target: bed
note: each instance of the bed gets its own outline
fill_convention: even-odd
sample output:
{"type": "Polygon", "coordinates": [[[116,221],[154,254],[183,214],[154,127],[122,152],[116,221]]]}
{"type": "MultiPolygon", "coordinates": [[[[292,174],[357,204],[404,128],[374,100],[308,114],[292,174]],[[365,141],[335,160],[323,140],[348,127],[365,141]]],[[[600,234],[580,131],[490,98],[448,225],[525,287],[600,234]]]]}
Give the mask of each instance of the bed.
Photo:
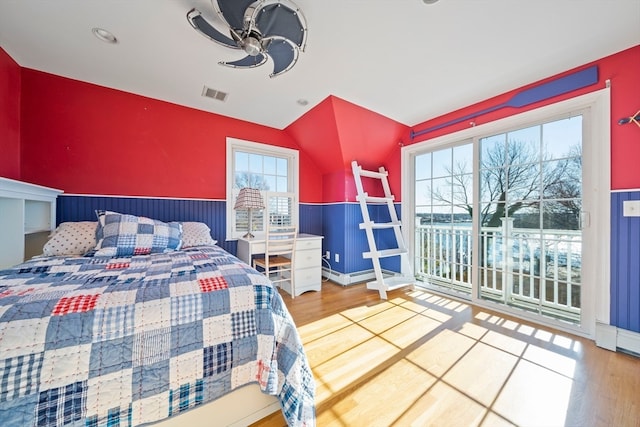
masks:
{"type": "MultiPolygon", "coordinates": [[[[62,224],[45,247],[44,255],[0,272],[0,426],[137,426],[165,422],[191,426],[196,419],[205,419],[211,426],[252,422],[251,413],[266,415],[273,406],[274,395],[289,426],[315,426],[314,382],[296,327],[276,289],[267,278],[214,243],[205,224],[199,224],[201,239],[182,223],[169,223],[113,212],[99,212],[99,222],[82,222],[84,238],[65,236],[62,224]]],[[[79,223],[70,225],[78,233],[79,223]]]]}

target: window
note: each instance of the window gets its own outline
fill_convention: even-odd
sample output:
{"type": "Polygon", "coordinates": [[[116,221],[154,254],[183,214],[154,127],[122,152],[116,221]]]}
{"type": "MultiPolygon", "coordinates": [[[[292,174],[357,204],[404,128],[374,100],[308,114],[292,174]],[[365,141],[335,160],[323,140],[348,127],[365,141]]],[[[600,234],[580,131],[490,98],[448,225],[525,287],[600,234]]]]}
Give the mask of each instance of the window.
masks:
{"type": "Polygon", "coordinates": [[[249,212],[245,210],[234,211],[234,203],[240,189],[246,187],[258,188],[262,193],[265,206],[264,210],[251,212],[252,218],[252,233],[256,235],[264,233],[267,223],[282,225],[298,225],[298,151],[296,150],[230,138],[227,139],[227,239],[235,239],[243,235],[248,231],[249,219],[249,212]]]}

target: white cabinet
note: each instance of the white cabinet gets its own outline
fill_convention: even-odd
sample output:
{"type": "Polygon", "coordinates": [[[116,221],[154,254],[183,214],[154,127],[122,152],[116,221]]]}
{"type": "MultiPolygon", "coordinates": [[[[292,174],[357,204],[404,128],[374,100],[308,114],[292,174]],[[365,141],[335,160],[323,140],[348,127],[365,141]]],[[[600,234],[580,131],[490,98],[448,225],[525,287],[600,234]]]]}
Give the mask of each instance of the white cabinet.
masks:
{"type": "MultiPolygon", "coordinates": [[[[297,237],[294,258],[295,297],[307,291],[321,291],[321,286],[322,274],[321,267],[322,261],[321,257],[322,245],[322,236],[315,236],[311,237],[297,237]]],[[[291,294],[291,290],[286,288],[286,281],[284,289],[291,294]]],[[[312,236],[310,235],[300,235],[303,236],[312,236]]]]}
{"type": "Polygon", "coordinates": [[[64,191],[0,177],[0,268],[6,268],[12,266],[41,253],[41,249],[51,231],[55,229],[56,223],[56,197],[64,191]]]}
{"type": "MultiPolygon", "coordinates": [[[[294,265],[295,297],[307,291],[320,291],[322,282],[322,273],[321,269],[322,261],[321,255],[322,249],[322,236],[301,233],[297,236],[294,257],[294,265]]],[[[238,257],[247,264],[251,265],[252,256],[258,254],[264,254],[265,250],[265,240],[259,238],[249,239],[239,238],[237,246],[237,253],[238,257]]],[[[290,294],[291,290],[286,281],[282,288],[290,294]]]]}

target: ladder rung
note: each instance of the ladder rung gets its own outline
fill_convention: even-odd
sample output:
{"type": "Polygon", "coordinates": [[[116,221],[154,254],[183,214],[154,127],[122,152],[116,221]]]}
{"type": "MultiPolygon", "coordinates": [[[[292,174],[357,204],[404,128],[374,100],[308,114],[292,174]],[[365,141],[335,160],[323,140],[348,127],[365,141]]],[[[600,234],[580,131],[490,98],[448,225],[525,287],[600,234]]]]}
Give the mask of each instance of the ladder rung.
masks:
{"type": "Polygon", "coordinates": [[[382,223],[378,223],[371,221],[373,222],[367,223],[361,223],[359,226],[360,229],[366,229],[370,226],[373,229],[386,229],[396,227],[400,227],[402,222],[398,221],[382,223]]]}
{"type": "MultiPolygon", "coordinates": [[[[414,285],[416,281],[414,277],[408,276],[395,276],[393,277],[384,278],[383,281],[382,288],[385,290],[392,290],[407,286],[414,285]]],[[[378,281],[367,282],[367,288],[369,289],[380,290],[380,285],[378,281]]]]}
{"type": "Polygon", "coordinates": [[[359,175],[371,178],[376,178],[381,179],[388,176],[388,172],[381,172],[365,170],[361,168],[359,170],[359,175]]]}
{"type": "Polygon", "coordinates": [[[373,258],[373,253],[375,252],[376,253],[378,258],[384,258],[394,256],[396,256],[408,253],[409,252],[405,249],[400,248],[397,248],[393,249],[388,249],[376,251],[364,252],[363,254],[363,258],[367,259],[368,258],[373,258]]]}
{"type": "Polygon", "coordinates": [[[366,195],[358,196],[357,197],[360,202],[362,196],[362,198],[365,202],[378,203],[385,203],[389,201],[393,201],[395,196],[391,195],[388,197],[383,197],[369,196],[365,194],[366,195]]]}

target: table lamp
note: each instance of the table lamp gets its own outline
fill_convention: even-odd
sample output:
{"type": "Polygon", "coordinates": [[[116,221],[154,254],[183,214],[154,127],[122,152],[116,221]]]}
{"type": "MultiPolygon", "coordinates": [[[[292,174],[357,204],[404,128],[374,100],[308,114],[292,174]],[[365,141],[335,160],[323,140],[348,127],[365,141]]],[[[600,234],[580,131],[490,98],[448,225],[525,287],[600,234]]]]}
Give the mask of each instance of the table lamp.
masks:
{"type": "Polygon", "coordinates": [[[242,237],[249,239],[256,237],[251,233],[252,227],[252,209],[264,209],[265,207],[263,199],[259,189],[246,187],[241,189],[238,195],[234,206],[234,210],[248,210],[248,232],[242,237]]]}

